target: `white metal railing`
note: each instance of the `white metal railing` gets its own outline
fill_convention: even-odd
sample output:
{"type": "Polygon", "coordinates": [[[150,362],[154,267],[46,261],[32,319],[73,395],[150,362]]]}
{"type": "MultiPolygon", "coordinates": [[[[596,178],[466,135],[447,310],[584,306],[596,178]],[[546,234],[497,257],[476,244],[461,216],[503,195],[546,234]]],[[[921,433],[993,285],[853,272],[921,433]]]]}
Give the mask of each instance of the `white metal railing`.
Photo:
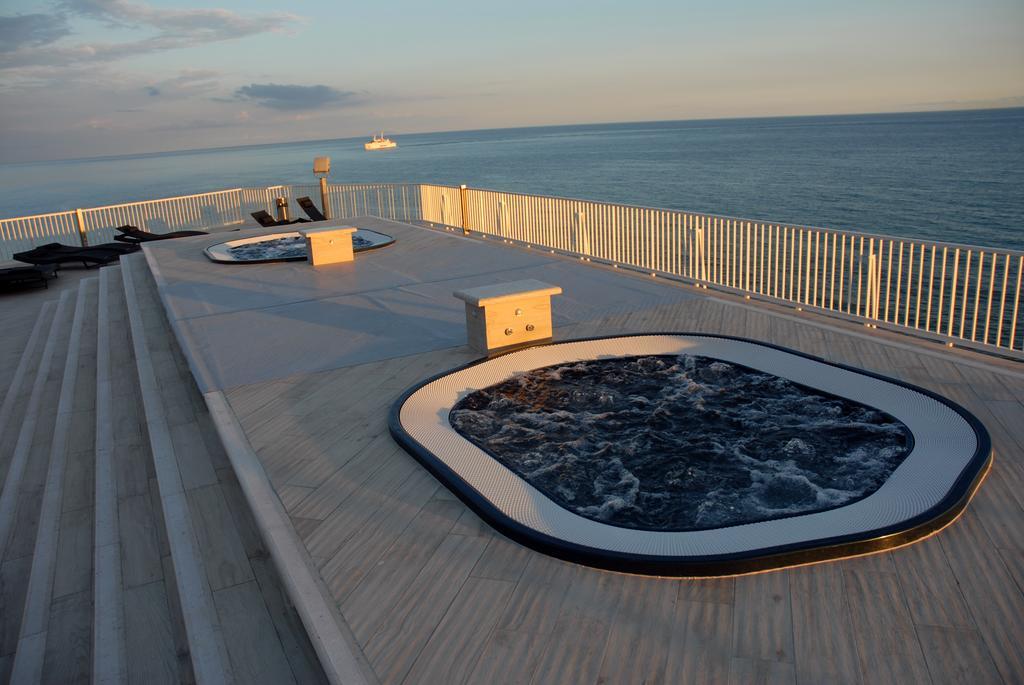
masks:
{"type": "MultiPolygon", "coordinates": [[[[332,219],[367,215],[405,221],[419,220],[420,216],[420,188],[418,184],[328,184],[328,193],[332,219]]],[[[276,197],[285,197],[291,205],[292,218],[305,217],[294,200],[307,195],[322,210],[321,192],[319,184],[304,185],[274,186],[266,189],[266,206],[257,207],[274,214],[276,197]]]]}
{"type": "Polygon", "coordinates": [[[54,242],[93,245],[111,241],[117,233],[114,227],[129,224],[154,233],[193,229],[204,229],[242,223],[248,215],[242,215],[244,189],[235,188],[191,195],[73,210],[57,213],[5,219],[0,219],[0,260],[10,260],[13,254],[45,243],[54,242]]]}
{"type": "MultiPolygon", "coordinates": [[[[579,256],[815,310],[867,323],[908,330],[946,341],[1024,358],[1024,324],[1020,315],[1024,252],[784,224],[681,211],[430,184],[328,184],[332,218],[366,215],[455,226],[531,246],[540,246],[579,256]]],[[[152,232],[210,228],[250,222],[249,214],[260,209],[274,214],[278,196],[291,203],[305,194],[321,205],[319,184],[230,189],[201,194],[0,220],[0,260],[47,241],[98,243],[113,239],[115,226],[130,224],[152,232]]],[[[297,206],[292,206],[292,217],[302,216],[297,206]]]]}
{"type": "MultiPolygon", "coordinates": [[[[275,214],[277,197],[284,197],[291,205],[297,197],[310,196],[319,207],[321,203],[320,185],[279,185],[266,187],[228,189],[204,193],[0,220],[0,261],[12,259],[13,254],[45,243],[56,242],[71,244],[94,245],[111,241],[117,234],[115,227],[127,224],[152,233],[216,228],[251,222],[250,214],[261,209],[275,214]]],[[[367,215],[410,221],[420,218],[420,192],[418,184],[328,184],[328,192],[333,218],[367,215]]],[[[302,216],[301,209],[292,205],[292,217],[302,216]]]]}
{"type": "Polygon", "coordinates": [[[77,219],[75,211],[60,212],[0,220],[0,260],[11,260],[14,253],[32,248],[37,245],[50,242],[78,243],[80,240],[77,219]]]}
{"type": "Polygon", "coordinates": [[[113,227],[129,224],[147,232],[160,233],[181,230],[194,230],[243,223],[241,200],[242,189],[236,188],[207,193],[78,210],[82,215],[84,235],[88,244],[96,244],[112,241],[117,233],[113,227]]]}
{"type": "Polygon", "coordinates": [[[821,311],[876,325],[909,330],[948,342],[1000,352],[1024,359],[1024,324],[1020,316],[1024,252],[766,222],[713,215],[580,200],[444,186],[421,186],[423,219],[523,243],[668,276],[821,311]]]}

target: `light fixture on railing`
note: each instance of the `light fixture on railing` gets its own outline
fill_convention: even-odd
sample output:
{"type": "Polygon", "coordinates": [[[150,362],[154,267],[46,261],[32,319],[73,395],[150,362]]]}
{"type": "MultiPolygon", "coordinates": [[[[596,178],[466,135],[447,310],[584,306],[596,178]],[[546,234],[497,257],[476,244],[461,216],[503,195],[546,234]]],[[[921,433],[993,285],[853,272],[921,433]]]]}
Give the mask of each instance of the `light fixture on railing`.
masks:
{"type": "Polygon", "coordinates": [[[314,158],[313,165],[313,171],[314,175],[319,177],[322,203],[322,212],[327,219],[332,218],[331,208],[330,210],[327,182],[327,177],[330,172],[330,157],[323,156],[314,158]]]}

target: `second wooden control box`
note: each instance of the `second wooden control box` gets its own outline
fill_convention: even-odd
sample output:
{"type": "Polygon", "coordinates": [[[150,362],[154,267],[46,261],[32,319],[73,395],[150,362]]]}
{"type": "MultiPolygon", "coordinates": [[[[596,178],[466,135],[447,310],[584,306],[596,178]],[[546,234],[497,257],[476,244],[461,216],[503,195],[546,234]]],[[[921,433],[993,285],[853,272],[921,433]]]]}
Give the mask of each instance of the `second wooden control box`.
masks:
{"type": "Polygon", "coordinates": [[[490,354],[510,348],[548,340],[552,337],[551,296],[563,293],[562,289],[533,279],[485,286],[455,292],[454,296],[465,301],[468,343],[471,348],[482,354],[490,354]]]}
{"type": "Polygon", "coordinates": [[[358,230],[353,227],[324,227],[298,231],[305,238],[308,252],[308,262],[315,266],[326,265],[353,261],[354,257],[352,235],[358,230]]]}

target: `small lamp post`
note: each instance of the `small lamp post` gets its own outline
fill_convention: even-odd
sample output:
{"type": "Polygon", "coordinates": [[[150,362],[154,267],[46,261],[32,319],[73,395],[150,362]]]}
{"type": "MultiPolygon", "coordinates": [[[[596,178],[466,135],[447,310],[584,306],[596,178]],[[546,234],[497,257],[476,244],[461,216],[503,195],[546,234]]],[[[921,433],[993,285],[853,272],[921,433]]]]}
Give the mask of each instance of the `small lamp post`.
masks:
{"type": "Polygon", "coordinates": [[[313,171],[314,175],[319,177],[322,203],[322,212],[327,219],[332,218],[332,213],[330,208],[327,181],[327,177],[330,171],[330,157],[315,157],[313,164],[313,171]]]}

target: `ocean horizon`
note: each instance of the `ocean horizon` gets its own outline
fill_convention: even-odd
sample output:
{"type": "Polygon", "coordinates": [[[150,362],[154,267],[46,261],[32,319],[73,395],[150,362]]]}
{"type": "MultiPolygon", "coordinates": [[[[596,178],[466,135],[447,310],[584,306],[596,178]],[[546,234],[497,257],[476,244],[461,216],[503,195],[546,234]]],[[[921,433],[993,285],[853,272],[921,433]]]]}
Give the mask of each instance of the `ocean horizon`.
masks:
{"type": "Polygon", "coordinates": [[[33,162],[0,163],[0,219],[196,193],[233,187],[315,182],[311,169],[313,156],[332,157],[332,183],[387,182],[438,183],[702,212],[769,221],[1024,250],[1024,107],[987,110],[720,119],[568,125],[394,135],[398,149],[367,153],[361,146],[369,136],[33,162]]]}

